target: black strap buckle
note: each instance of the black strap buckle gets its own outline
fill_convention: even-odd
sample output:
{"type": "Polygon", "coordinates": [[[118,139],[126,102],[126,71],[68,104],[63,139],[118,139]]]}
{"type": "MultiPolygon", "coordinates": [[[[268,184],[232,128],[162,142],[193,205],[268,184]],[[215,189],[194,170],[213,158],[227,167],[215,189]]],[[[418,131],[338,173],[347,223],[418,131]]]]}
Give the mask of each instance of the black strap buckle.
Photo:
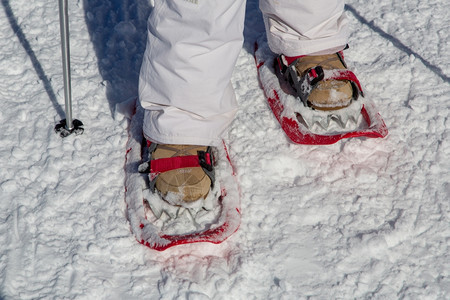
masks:
{"type": "Polygon", "coordinates": [[[214,166],[215,162],[214,160],[214,156],[212,152],[212,148],[208,146],[207,151],[198,151],[197,154],[198,152],[199,163],[206,175],[210,178],[211,182],[211,188],[214,188],[215,180],[215,173],[214,166]]]}
{"type": "Polygon", "coordinates": [[[324,71],[323,69],[320,65],[310,69],[307,74],[308,74],[308,80],[310,84],[310,85],[314,86],[324,79],[324,71]]]}
{"type": "Polygon", "coordinates": [[[213,158],[211,152],[207,151],[198,151],[197,154],[198,152],[199,163],[202,168],[210,172],[214,171],[213,170],[213,158]]]}

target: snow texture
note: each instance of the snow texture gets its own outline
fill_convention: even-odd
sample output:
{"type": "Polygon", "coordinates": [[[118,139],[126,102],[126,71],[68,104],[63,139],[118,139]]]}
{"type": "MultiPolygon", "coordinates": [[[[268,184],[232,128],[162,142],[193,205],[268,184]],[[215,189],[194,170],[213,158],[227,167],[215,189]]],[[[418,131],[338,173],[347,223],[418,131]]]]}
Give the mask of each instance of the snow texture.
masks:
{"type": "Polygon", "coordinates": [[[253,44],[264,28],[256,0],[248,0],[244,47],[238,59],[232,79],[241,106],[226,138],[242,191],[242,222],[239,231],[219,246],[205,243],[179,246],[161,252],[153,251],[135,241],[125,215],[124,169],[128,120],[115,106],[137,94],[137,79],[145,43],[146,18],[151,10],[149,1],[107,0],[69,1],[74,117],[85,123],[85,134],[61,139],[52,129],[64,116],[64,106],[57,1],[2,0],[0,12],[0,159],[0,299],[443,299],[450,298],[450,121],[449,117],[450,97],[450,2],[442,0],[349,0],[347,10],[353,32],[346,58],[379,109],[390,131],[385,139],[350,139],[328,146],[303,146],[290,143],[269,109],[259,85],[253,57],[253,44]]]}

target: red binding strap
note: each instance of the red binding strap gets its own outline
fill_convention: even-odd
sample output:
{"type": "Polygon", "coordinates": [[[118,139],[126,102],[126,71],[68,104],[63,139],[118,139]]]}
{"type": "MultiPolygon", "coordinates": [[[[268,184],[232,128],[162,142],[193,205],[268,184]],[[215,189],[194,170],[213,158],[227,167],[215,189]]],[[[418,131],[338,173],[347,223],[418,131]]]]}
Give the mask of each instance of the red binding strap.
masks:
{"type": "Polygon", "coordinates": [[[299,56],[284,56],[285,59],[287,63],[287,66],[289,66],[293,63],[298,59],[303,57],[307,55],[301,55],[299,56]]]}
{"type": "MultiPolygon", "coordinates": [[[[151,160],[150,173],[157,174],[163,173],[172,170],[184,168],[202,167],[200,164],[199,157],[196,155],[191,155],[189,156],[181,156],[165,158],[151,160]]],[[[211,164],[211,157],[209,153],[206,153],[205,156],[207,164],[211,164]]]]}
{"type": "Polygon", "coordinates": [[[324,70],[325,74],[325,76],[324,80],[347,80],[352,82],[357,85],[356,86],[361,94],[362,95],[363,95],[363,91],[360,83],[356,76],[352,71],[345,69],[340,69],[338,70],[324,70]]]}

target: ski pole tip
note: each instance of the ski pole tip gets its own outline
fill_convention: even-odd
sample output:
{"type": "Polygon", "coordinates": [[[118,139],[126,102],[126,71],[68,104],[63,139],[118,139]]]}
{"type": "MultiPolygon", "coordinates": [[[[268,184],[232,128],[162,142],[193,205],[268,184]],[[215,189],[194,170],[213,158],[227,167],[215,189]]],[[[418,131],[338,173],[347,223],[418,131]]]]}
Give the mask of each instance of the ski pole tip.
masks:
{"type": "Polygon", "coordinates": [[[57,133],[63,138],[75,133],[75,135],[80,135],[84,133],[84,125],[80,120],[74,119],[72,123],[72,128],[67,127],[67,123],[66,119],[63,119],[56,125],[54,129],[56,133],[57,133]]]}

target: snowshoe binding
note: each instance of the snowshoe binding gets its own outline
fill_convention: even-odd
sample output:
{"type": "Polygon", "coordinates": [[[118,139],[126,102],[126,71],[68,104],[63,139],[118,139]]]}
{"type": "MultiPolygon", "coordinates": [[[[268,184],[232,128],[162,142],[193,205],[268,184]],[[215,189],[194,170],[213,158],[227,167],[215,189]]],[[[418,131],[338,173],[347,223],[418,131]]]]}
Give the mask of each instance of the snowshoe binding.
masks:
{"type": "Polygon", "coordinates": [[[265,37],[260,37],[255,46],[255,58],[260,82],[267,98],[270,107],[284,131],[293,142],[301,144],[332,144],[344,138],[359,137],[369,137],[376,138],[385,137],[388,132],[387,127],[372,102],[366,100],[360,84],[354,73],[347,69],[342,51],[331,55],[288,57],[281,55],[277,57],[269,48],[265,37]]]}
{"type": "Polygon", "coordinates": [[[213,186],[215,181],[214,172],[214,160],[213,147],[186,145],[160,145],[147,141],[147,144],[151,158],[150,161],[143,163],[140,167],[140,171],[150,175],[150,188],[152,192],[158,192],[163,199],[169,202],[173,199],[175,205],[182,205],[186,202],[191,203],[201,199],[206,199],[209,192],[213,186]]]}

